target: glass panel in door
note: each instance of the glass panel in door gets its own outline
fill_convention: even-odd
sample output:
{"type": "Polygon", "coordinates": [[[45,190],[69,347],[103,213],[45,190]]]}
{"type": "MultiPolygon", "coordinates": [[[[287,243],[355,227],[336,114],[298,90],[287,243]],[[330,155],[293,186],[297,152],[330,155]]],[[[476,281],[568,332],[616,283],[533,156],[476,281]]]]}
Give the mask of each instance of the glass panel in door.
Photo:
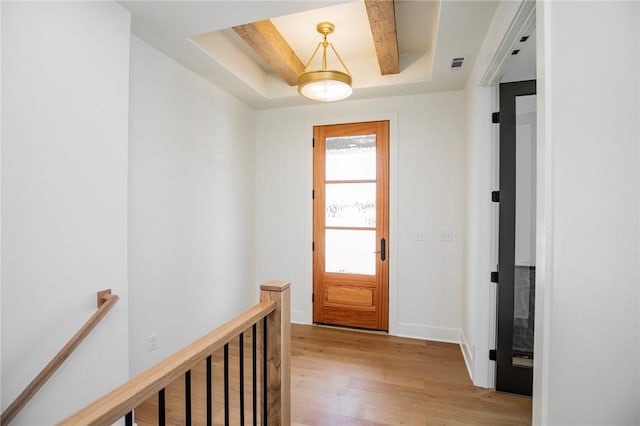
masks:
{"type": "Polygon", "coordinates": [[[327,183],[325,186],[325,197],[326,211],[325,226],[330,227],[364,227],[375,228],[376,224],[376,182],[366,182],[364,183],[327,183]]]}
{"type": "Polygon", "coordinates": [[[376,259],[376,213],[377,171],[376,134],[368,134],[353,136],[327,137],[325,143],[325,272],[365,275],[375,275],[376,259]]]}
{"type": "Polygon", "coordinates": [[[533,367],[533,360],[535,289],[535,260],[536,179],[536,95],[515,96],[516,137],[515,174],[516,179],[514,272],[513,347],[512,363],[517,366],[533,367]]]}
{"type": "Polygon", "coordinates": [[[325,272],[341,273],[361,275],[375,275],[376,257],[376,230],[356,230],[334,229],[327,229],[325,235],[325,272]]]}
{"type": "Polygon", "coordinates": [[[326,181],[363,180],[375,180],[377,171],[376,166],[377,159],[376,146],[376,134],[367,135],[332,137],[326,139],[326,156],[325,162],[326,166],[325,177],[326,181]]]}

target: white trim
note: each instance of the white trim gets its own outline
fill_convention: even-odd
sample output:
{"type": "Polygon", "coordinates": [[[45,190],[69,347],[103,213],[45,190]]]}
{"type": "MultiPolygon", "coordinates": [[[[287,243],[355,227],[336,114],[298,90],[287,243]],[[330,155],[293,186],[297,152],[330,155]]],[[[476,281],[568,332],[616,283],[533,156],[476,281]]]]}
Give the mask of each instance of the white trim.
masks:
{"type": "MultiPolygon", "coordinates": [[[[2,294],[2,246],[0,243],[0,294],[2,294]]],[[[2,137],[0,136],[0,188],[2,188],[1,170],[2,160],[2,145],[1,141],[2,137]]],[[[2,102],[0,102],[0,135],[3,134],[2,129],[2,102]]],[[[2,345],[2,339],[0,339],[0,367],[2,364],[2,352],[3,354],[2,345]]],[[[0,31],[2,25],[2,9],[3,7],[2,2],[0,2],[0,31]]],[[[0,197],[0,224],[2,223],[2,197],[0,197]]],[[[2,80],[0,77],[0,99],[2,99],[2,80]]],[[[5,395],[2,391],[2,382],[0,379],[0,395],[5,395]]],[[[0,71],[2,68],[2,56],[0,53],[0,71]]],[[[0,46],[2,42],[2,31],[0,32],[0,46]]],[[[1,237],[2,233],[2,227],[0,226],[0,241],[2,241],[1,237]]],[[[1,314],[0,317],[0,330],[2,329],[2,325],[1,314]]],[[[131,205],[127,200],[127,206],[131,205]]],[[[129,214],[128,210],[126,214],[129,214]]]]}
{"type": "Polygon", "coordinates": [[[460,344],[462,331],[458,328],[452,328],[428,326],[420,324],[397,322],[395,336],[442,342],[460,344]]]}
{"type": "Polygon", "coordinates": [[[538,23],[536,54],[537,54],[537,142],[536,247],[536,281],[534,339],[534,362],[533,381],[532,424],[548,424],[549,420],[550,372],[550,342],[552,333],[550,304],[553,285],[554,210],[554,145],[552,135],[553,116],[551,66],[551,46],[550,41],[552,30],[552,8],[543,2],[538,9],[537,15],[538,23]]]}
{"type": "Polygon", "coordinates": [[[505,73],[510,66],[514,58],[511,52],[519,48],[518,45],[522,36],[529,36],[535,27],[536,7],[536,2],[531,0],[523,0],[512,22],[483,76],[480,81],[480,86],[491,86],[499,83],[505,73]]]}
{"type": "Polygon", "coordinates": [[[461,341],[460,346],[461,352],[470,378],[473,383],[473,354],[469,346],[463,331],[461,331],[460,336],[461,341]]]}
{"type": "MultiPolygon", "coordinates": [[[[488,348],[492,349],[496,349],[497,343],[497,284],[488,282],[489,288],[488,333],[488,348]]],[[[494,271],[499,259],[499,203],[492,203],[491,209],[490,256],[490,270],[494,271]]],[[[491,146],[492,151],[491,156],[491,186],[496,190],[500,190],[499,169],[499,154],[500,142],[499,125],[492,125],[491,146]]],[[[486,378],[486,382],[476,385],[489,388],[495,388],[496,372],[496,363],[493,361],[488,361],[486,365],[487,371],[486,378]]],[[[491,93],[492,111],[499,111],[499,89],[498,85],[491,86],[491,93]]]]}
{"type": "MultiPolygon", "coordinates": [[[[520,5],[510,25],[480,82],[480,86],[491,86],[491,111],[495,112],[499,111],[499,85],[500,80],[511,64],[513,57],[510,52],[517,46],[522,35],[529,35],[536,26],[536,3],[529,0],[524,0],[520,5]]],[[[497,285],[487,281],[489,294],[487,346],[491,349],[496,348],[497,340],[497,285]]],[[[492,203],[491,210],[491,225],[489,246],[490,250],[490,270],[494,271],[498,262],[499,232],[499,203],[492,203]]],[[[493,125],[491,131],[491,185],[494,190],[500,190],[499,167],[499,151],[500,143],[499,126],[493,125]]],[[[482,363],[486,369],[486,382],[473,382],[477,386],[491,388],[495,387],[496,363],[492,361],[482,363]]],[[[479,368],[480,364],[473,367],[479,368]]]]}

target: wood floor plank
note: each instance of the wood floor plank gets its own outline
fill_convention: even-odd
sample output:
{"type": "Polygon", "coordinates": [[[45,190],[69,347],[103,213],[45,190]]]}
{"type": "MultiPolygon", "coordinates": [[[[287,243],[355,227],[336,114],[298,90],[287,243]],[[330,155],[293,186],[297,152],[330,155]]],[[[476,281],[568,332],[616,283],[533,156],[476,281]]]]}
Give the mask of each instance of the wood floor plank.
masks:
{"type": "MultiPolygon", "coordinates": [[[[382,334],[327,327],[297,325],[293,324],[291,332],[291,373],[292,425],[313,426],[448,425],[531,425],[531,399],[474,387],[470,380],[458,345],[395,337],[382,334]]],[[[238,348],[232,344],[230,348],[231,408],[231,424],[236,425],[239,420],[238,389],[238,348]]],[[[180,419],[185,406],[180,397],[184,392],[184,381],[179,381],[167,390],[170,424],[184,424],[180,419]]],[[[194,425],[203,424],[195,415],[204,412],[204,368],[200,364],[192,372],[194,404],[194,425]]],[[[152,399],[135,411],[139,426],[156,423],[157,400],[152,399]]],[[[217,382],[214,386],[214,424],[224,424],[222,385],[217,382]]],[[[214,356],[214,379],[219,381],[222,376],[221,356],[214,356]]],[[[250,402],[250,377],[245,380],[245,394],[250,402]]],[[[251,413],[245,412],[247,420],[251,418],[251,413]]]]}

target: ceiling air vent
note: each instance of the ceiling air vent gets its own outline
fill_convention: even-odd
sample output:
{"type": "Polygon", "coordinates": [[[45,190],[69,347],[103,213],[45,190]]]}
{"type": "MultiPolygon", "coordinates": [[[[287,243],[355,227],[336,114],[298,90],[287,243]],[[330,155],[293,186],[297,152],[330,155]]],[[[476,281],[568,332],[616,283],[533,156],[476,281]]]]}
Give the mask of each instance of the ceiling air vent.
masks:
{"type": "Polygon", "coordinates": [[[452,59],[450,67],[453,70],[458,70],[462,68],[463,67],[464,59],[466,58],[462,57],[456,57],[452,59]]]}

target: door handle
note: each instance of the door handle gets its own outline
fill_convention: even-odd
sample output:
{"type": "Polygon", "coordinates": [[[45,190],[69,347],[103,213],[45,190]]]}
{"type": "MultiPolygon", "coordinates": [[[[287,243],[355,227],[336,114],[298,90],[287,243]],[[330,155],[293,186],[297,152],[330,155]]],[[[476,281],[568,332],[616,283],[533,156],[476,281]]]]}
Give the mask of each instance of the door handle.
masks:
{"type": "Polygon", "coordinates": [[[380,259],[383,261],[387,260],[386,259],[386,240],[383,238],[382,237],[380,244],[380,251],[376,251],[372,253],[379,253],[380,255],[380,259]]]}

